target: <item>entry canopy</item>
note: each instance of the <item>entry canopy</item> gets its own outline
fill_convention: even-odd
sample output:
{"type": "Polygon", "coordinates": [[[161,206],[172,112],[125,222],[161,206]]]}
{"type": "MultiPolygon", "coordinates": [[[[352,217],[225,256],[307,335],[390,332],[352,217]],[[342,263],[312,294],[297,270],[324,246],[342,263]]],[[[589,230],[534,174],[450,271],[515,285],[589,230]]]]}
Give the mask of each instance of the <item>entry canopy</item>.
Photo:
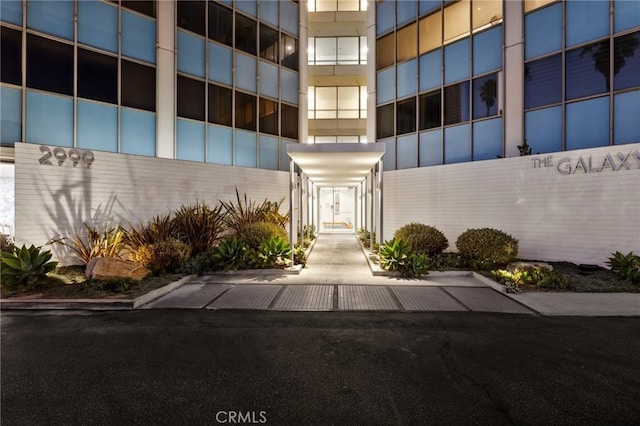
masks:
{"type": "Polygon", "coordinates": [[[367,144],[350,143],[314,144],[288,143],[287,148],[287,154],[309,178],[316,185],[322,187],[346,187],[355,186],[362,182],[385,153],[386,144],[379,143],[367,144]]]}

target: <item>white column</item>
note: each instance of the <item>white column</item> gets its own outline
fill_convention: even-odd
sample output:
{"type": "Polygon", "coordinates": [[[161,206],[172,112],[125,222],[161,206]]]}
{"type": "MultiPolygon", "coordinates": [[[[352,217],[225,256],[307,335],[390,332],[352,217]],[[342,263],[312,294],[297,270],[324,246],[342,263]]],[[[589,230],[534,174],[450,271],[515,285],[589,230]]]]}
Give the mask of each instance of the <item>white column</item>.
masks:
{"type": "Polygon", "coordinates": [[[176,30],[175,26],[176,18],[176,2],[170,1],[156,1],[157,11],[157,35],[158,39],[157,47],[156,92],[157,111],[156,118],[156,156],[164,158],[175,158],[176,104],[176,30]]]}
{"type": "Polygon", "coordinates": [[[372,143],[376,141],[376,71],[375,67],[376,59],[376,1],[372,0],[368,0],[367,9],[367,48],[368,46],[366,73],[367,79],[367,119],[366,130],[368,143],[372,143]]]}
{"type": "Polygon", "coordinates": [[[308,9],[307,0],[302,0],[299,4],[300,12],[299,35],[299,127],[299,142],[306,143],[308,139],[308,101],[307,97],[308,89],[308,58],[307,54],[308,44],[308,9]]]}
{"type": "Polygon", "coordinates": [[[504,62],[504,83],[500,94],[504,109],[503,114],[505,122],[505,157],[519,156],[519,151],[517,146],[522,144],[524,139],[524,61],[524,35],[523,0],[504,1],[504,27],[505,39],[504,62]]]}

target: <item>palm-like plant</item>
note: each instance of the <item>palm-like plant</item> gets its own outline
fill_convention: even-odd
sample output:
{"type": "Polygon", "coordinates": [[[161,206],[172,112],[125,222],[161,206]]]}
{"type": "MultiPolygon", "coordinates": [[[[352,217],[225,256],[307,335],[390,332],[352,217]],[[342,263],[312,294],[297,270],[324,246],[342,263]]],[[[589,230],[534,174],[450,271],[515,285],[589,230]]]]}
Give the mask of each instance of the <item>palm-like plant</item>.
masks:
{"type": "Polygon", "coordinates": [[[213,248],[220,237],[225,228],[224,223],[224,215],[222,211],[222,206],[218,206],[212,209],[203,201],[191,206],[181,206],[175,213],[172,222],[172,226],[177,237],[182,241],[191,246],[191,255],[194,256],[213,248]]]}
{"type": "Polygon", "coordinates": [[[277,202],[265,200],[260,204],[249,199],[246,194],[241,198],[236,187],[236,203],[228,201],[221,201],[221,205],[224,211],[224,221],[227,227],[233,230],[237,233],[241,233],[244,228],[249,224],[259,222],[270,222],[285,227],[289,220],[289,213],[281,214],[280,209],[283,202],[284,198],[277,202]]]}
{"type": "Polygon", "coordinates": [[[487,112],[486,115],[489,116],[490,114],[490,109],[495,105],[495,101],[497,96],[497,83],[495,79],[491,78],[484,82],[480,87],[480,92],[479,94],[480,98],[487,108],[487,112]]]}
{"type": "Polygon", "coordinates": [[[51,240],[47,244],[57,243],[69,248],[81,261],[86,264],[93,258],[98,257],[114,257],[119,258],[126,245],[124,230],[118,226],[114,227],[108,228],[101,232],[96,228],[84,223],[86,231],[86,238],[78,233],[73,238],[63,238],[51,240]]]}

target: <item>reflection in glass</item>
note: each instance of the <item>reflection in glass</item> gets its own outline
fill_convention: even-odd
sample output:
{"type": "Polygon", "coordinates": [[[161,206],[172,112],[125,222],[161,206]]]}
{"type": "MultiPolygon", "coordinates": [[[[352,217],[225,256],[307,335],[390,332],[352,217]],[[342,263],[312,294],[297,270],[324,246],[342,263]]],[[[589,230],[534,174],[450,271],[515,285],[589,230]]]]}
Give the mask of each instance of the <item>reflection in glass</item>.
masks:
{"type": "Polygon", "coordinates": [[[526,109],[561,102],[562,98],[562,60],[561,53],[553,56],[530,62],[525,64],[524,86],[525,104],[526,109]]]}
{"type": "Polygon", "coordinates": [[[497,74],[493,74],[478,78],[473,81],[473,91],[474,95],[473,100],[473,118],[475,119],[498,115],[498,104],[497,99],[498,93],[497,74]]]}
{"type": "Polygon", "coordinates": [[[397,101],[397,113],[396,117],[397,125],[396,131],[398,135],[417,131],[416,130],[416,100],[413,96],[412,98],[402,101],[397,101]]]}
{"type": "Polygon", "coordinates": [[[615,39],[614,44],[613,62],[614,64],[614,90],[619,90],[637,86],[640,86],[640,55],[637,51],[640,47],[640,32],[634,33],[619,37],[615,39]]]}
{"type": "Polygon", "coordinates": [[[566,95],[567,99],[574,99],[609,91],[610,83],[610,49],[609,40],[605,40],[585,47],[567,51],[565,59],[566,63],[566,95]]]}
{"type": "Polygon", "coordinates": [[[280,46],[281,56],[280,54],[281,61],[281,65],[290,69],[294,70],[298,70],[299,66],[298,61],[298,40],[294,37],[283,33],[281,35],[280,46]]]}
{"type": "Polygon", "coordinates": [[[446,125],[455,124],[461,122],[468,121],[470,117],[469,110],[470,107],[469,102],[469,81],[465,81],[458,84],[446,87],[444,90],[444,124],[446,125]]]}

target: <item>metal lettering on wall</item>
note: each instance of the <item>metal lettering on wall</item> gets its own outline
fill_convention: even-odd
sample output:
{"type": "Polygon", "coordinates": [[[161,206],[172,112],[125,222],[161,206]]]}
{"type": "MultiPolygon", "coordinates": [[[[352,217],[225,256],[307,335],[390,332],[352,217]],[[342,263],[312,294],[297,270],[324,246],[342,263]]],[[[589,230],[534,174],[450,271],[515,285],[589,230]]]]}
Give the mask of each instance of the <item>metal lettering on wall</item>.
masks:
{"type": "Polygon", "coordinates": [[[602,158],[595,158],[592,156],[585,157],[581,156],[576,160],[569,157],[563,157],[555,163],[552,155],[532,158],[533,168],[547,168],[551,167],[555,168],[558,173],[565,175],[580,173],[597,173],[605,171],[615,171],[636,169],[640,169],[640,150],[624,153],[619,152],[615,155],[608,153],[602,158]]]}
{"type": "Polygon", "coordinates": [[[40,146],[40,150],[44,155],[38,159],[41,165],[54,165],[53,161],[57,161],[57,165],[61,166],[66,162],[70,162],[75,167],[79,165],[89,168],[94,161],[94,155],[91,151],[74,149],[70,149],[67,151],[61,147],[57,147],[52,149],[46,146],[40,146]]]}

